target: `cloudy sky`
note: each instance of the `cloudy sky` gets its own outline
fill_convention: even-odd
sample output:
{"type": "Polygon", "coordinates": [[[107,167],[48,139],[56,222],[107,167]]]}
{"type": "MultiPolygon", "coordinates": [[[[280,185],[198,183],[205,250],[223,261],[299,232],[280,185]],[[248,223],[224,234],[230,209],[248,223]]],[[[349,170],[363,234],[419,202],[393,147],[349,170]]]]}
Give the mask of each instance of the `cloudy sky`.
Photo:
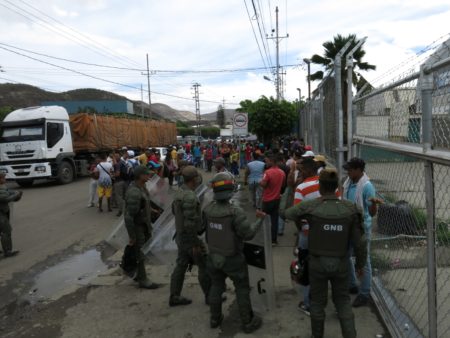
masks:
{"type": "MultiPolygon", "coordinates": [[[[33,84],[52,91],[64,91],[77,88],[90,87],[113,91],[133,99],[141,99],[140,85],[147,89],[146,78],[140,70],[146,67],[147,52],[151,70],[222,70],[256,68],[262,69],[235,72],[189,73],[155,72],[151,77],[152,102],[161,102],[182,110],[194,110],[191,86],[196,82],[201,84],[202,113],[213,111],[224,98],[227,107],[236,107],[235,103],[247,98],[256,99],[262,95],[275,96],[274,84],[262,78],[271,75],[265,67],[275,63],[275,51],[273,39],[265,41],[268,57],[265,56],[251,0],[127,0],[0,0],[0,67],[0,82],[19,82],[33,84]],[[129,69],[115,69],[84,65],[32,53],[28,51],[76,61],[129,69]],[[252,29],[253,24],[265,61],[261,57],[252,29]],[[65,68],[57,68],[49,63],[65,68]]],[[[377,85],[397,77],[420,64],[426,54],[419,57],[415,55],[429,45],[433,48],[449,37],[450,5],[449,0],[381,0],[318,0],[314,1],[296,0],[254,0],[262,31],[269,34],[275,25],[275,5],[280,9],[280,34],[289,33],[289,38],[283,40],[280,46],[280,63],[287,66],[285,98],[293,101],[298,95],[296,88],[300,87],[304,96],[307,91],[305,68],[301,60],[323,50],[322,43],[337,34],[355,33],[359,37],[368,36],[366,61],[376,65],[378,69],[365,75],[377,85]]]]}

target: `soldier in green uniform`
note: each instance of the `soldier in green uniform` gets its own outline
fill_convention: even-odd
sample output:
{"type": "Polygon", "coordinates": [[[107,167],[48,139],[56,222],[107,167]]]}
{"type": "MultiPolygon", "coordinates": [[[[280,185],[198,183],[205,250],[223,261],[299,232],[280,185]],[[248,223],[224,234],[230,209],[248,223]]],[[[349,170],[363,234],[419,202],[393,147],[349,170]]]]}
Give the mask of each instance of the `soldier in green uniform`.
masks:
{"type": "Polygon", "coordinates": [[[258,210],[256,215],[259,219],[253,225],[248,221],[243,210],[230,202],[235,186],[234,177],[229,173],[223,172],[215,175],[211,182],[214,193],[214,201],[204,209],[204,224],[209,252],[207,263],[207,269],[212,281],[209,300],[210,304],[210,328],[218,328],[223,320],[222,309],[222,295],[225,290],[225,281],[228,276],[233,281],[243,330],[246,333],[250,333],[258,329],[262,324],[262,319],[253,314],[250,298],[250,288],[247,263],[243,254],[243,241],[253,239],[266,215],[258,210]]]}
{"type": "Polygon", "coordinates": [[[351,338],[356,337],[354,318],[351,305],[348,285],[349,275],[348,254],[350,245],[353,245],[356,258],[355,269],[361,277],[367,254],[367,247],[363,227],[362,212],[352,203],[344,200],[340,200],[336,197],[335,192],[338,186],[338,175],[336,171],[331,169],[324,169],[320,174],[319,179],[321,198],[301,203],[285,211],[285,218],[297,221],[306,219],[310,225],[309,234],[309,277],[311,288],[311,302],[310,309],[312,334],[314,338],[322,338],[324,334],[325,309],[328,295],[328,280],[332,284],[332,298],[336,308],[340,322],[343,338],[351,338]]]}
{"type": "Polygon", "coordinates": [[[135,180],[130,184],[125,197],[125,209],[124,216],[125,224],[130,240],[130,245],[133,245],[136,251],[137,263],[137,274],[135,279],[139,284],[139,288],[150,289],[157,289],[159,285],[150,281],[147,277],[145,267],[145,257],[141,249],[144,244],[150,239],[152,231],[151,218],[151,214],[150,195],[145,185],[152,173],[149,169],[143,166],[139,166],[134,171],[134,176],[135,180]]]}
{"type": "Polygon", "coordinates": [[[10,213],[9,202],[16,202],[20,200],[22,196],[22,191],[12,191],[7,188],[5,174],[0,172],[0,234],[2,247],[5,258],[10,257],[17,255],[20,251],[12,251],[12,242],[11,235],[12,229],[10,223],[10,213]]]}
{"type": "Polygon", "coordinates": [[[206,249],[204,243],[199,237],[202,225],[201,216],[201,206],[195,191],[197,187],[201,184],[201,177],[194,166],[187,166],[182,169],[183,184],[180,189],[176,192],[172,206],[172,211],[175,216],[176,234],[175,238],[178,249],[178,254],[175,268],[171,276],[170,294],[169,305],[172,306],[187,305],[191,304],[191,300],[181,296],[186,271],[194,264],[198,266],[198,277],[199,283],[205,295],[205,301],[207,304],[210,285],[210,279],[206,272],[206,249]]]}

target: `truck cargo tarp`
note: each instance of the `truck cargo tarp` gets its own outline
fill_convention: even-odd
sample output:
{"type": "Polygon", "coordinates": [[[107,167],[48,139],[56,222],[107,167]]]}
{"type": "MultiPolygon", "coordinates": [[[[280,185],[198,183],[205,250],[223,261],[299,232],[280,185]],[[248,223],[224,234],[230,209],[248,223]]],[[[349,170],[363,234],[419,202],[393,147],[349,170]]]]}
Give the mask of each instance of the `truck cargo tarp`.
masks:
{"type": "Polygon", "coordinates": [[[116,149],[125,146],[132,148],[143,148],[160,146],[164,146],[176,143],[176,127],[175,123],[155,120],[133,119],[104,115],[80,113],[69,116],[72,131],[74,151],[95,151],[103,149],[116,149]]]}

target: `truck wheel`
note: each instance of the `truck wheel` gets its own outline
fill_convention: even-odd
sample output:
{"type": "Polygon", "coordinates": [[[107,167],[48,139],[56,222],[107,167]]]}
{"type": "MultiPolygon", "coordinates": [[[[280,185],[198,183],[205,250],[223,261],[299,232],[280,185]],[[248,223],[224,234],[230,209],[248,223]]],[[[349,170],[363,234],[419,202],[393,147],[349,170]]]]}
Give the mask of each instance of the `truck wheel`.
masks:
{"type": "Polygon", "coordinates": [[[19,180],[15,182],[21,187],[26,188],[27,188],[32,186],[34,181],[32,179],[28,179],[26,180],[19,180]]]}
{"type": "Polygon", "coordinates": [[[57,180],[59,184],[67,184],[72,182],[74,178],[74,171],[72,166],[69,162],[65,161],[64,161],[58,166],[57,180]]]}

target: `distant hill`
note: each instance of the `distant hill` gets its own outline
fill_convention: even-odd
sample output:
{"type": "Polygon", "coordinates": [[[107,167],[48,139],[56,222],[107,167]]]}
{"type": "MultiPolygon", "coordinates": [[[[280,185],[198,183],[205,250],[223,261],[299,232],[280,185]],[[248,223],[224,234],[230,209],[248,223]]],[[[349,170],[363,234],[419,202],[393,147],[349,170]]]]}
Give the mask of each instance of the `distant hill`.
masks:
{"type": "MultiPolygon", "coordinates": [[[[225,122],[227,123],[231,123],[233,119],[234,113],[236,113],[236,110],[234,109],[225,109],[225,122]]],[[[202,120],[208,120],[206,121],[216,122],[217,116],[217,112],[211,112],[213,113],[202,114],[201,117],[202,120]]]]}
{"type": "MultiPolygon", "coordinates": [[[[39,106],[44,101],[57,101],[80,100],[128,100],[133,102],[135,114],[139,114],[141,110],[142,105],[144,109],[144,112],[148,113],[149,105],[140,101],[134,101],[120,95],[110,92],[102,90],[90,88],[77,89],[59,93],[47,91],[37,87],[25,84],[17,84],[5,83],[0,85],[0,108],[7,106],[15,109],[33,106],[39,106]]],[[[174,121],[180,120],[185,121],[195,120],[195,114],[188,111],[178,111],[164,104],[156,103],[152,105],[153,118],[164,119],[174,121]]]]}

